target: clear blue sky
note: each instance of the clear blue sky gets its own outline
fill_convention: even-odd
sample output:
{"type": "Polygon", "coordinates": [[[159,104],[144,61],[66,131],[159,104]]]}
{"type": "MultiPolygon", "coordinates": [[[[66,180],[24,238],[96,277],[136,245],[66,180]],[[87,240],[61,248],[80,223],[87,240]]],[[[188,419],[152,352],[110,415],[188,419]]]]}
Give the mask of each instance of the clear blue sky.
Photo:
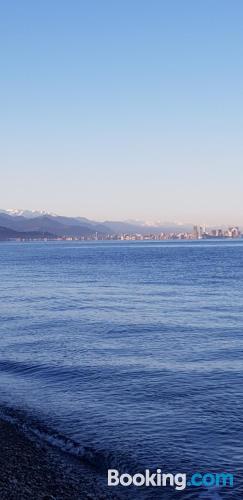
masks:
{"type": "Polygon", "coordinates": [[[1,122],[1,159],[0,208],[16,208],[45,209],[64,214],[85,216],[98,219],[125,219],[130,218],[172,220],[213,223],[219,222],[243,223],[243,0],[40,0],[0,0],[1,122]]]}

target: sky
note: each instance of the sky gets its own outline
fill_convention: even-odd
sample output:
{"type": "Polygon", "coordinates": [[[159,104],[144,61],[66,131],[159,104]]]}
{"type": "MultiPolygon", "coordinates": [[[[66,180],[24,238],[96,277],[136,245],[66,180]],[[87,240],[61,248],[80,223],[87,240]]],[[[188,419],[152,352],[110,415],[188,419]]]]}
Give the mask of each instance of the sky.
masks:
{"type": "Polygon", "coordinates": [[[243,0],[44,0],[37,2],[30,0],[0,0],[0,60],[1,67],[0,90],[0,166],[0,208],[43,209],[65,215],[82,216],[99,220],[117,220],[134,219],[188,222],[214,224],[218,223],[243,224],[243,0]]]}

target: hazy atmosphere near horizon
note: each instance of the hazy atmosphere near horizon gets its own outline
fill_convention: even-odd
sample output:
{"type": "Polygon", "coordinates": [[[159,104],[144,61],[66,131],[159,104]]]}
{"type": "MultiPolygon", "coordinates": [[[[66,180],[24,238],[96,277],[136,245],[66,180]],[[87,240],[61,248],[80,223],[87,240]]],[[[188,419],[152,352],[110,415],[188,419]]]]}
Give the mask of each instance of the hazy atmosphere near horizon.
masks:
{"type": "Polygon", "coordinates": [[[1,104],[1,208],[18,208],[43,209],[67,215],[83,216],[95,219],[160,219],[212,224],[223,223],[240,224],[243,216],[241,199],[242,195],[243,69],[242,63],[243,31],[243,3],[239,0],[192,1],[126,0],[119,2],[93,0],[89,2],[46,0],[39,2],[11,0],[0,4],[1,104]]]}

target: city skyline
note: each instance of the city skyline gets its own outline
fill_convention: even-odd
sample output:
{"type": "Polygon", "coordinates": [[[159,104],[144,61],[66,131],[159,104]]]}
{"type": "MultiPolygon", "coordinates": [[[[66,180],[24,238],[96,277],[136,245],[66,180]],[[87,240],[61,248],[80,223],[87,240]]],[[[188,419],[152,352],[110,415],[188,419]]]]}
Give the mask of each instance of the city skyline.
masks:
{"type": "Polygon", "coordinates": [[[225,0],[206,1],[200,4],[191,1],[183,2],[137,1],[114,4],[111,0],[84,2],[73,1],[71,6],[64,1],[42,2],[37,5],[29,0],[13,0],[0,6],[1,21],[0,48],[2,67],[1,96],[1,206],[40,208],[66,215],[78,215],[97,220],[158,219],[214,225],[219,224],[240,224],[243,219],[242,187],[243,77],[242,53],[243,39],[243,5],[239,0],[235,0],[233,6],[225,0]]]}
{"type": "Polygon", "coordinates": [[[136,241],[157,240],[180,240],[227,239],[238,239],[243,237],[242,227],[236,225],[228,227],[222,225],[216,228],[198,225],[187,224],[182,225],[174,223],[163,223],[158,221],[152,225],[141,221],[130,221],[126,222],[118,221],[94,221],[81,217],[65,217],[44,211],[0,210],[0,241],[42,241],[55,240],[59,241],[110,240],[132,240],[136,241]]]}

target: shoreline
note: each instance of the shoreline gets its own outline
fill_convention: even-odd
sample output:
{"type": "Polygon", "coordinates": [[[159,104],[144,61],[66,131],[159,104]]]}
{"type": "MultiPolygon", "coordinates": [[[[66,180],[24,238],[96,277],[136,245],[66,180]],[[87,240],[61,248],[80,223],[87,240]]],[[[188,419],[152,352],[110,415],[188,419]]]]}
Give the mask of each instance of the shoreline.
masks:
{"type": "Polygon", "coordinates": [[[81,500],[85,499],[94,500],[117,499],[121,497],[116,494],[108,492],[104,481],[95,471],[82,464],[78,458],[70,456],[64,452],[40,440],[30,438],[14,424],[5,420],[0,417],[0,441],[1,445],[0,462],[0,496],[1,500],[34,500],[81,500]]]}

